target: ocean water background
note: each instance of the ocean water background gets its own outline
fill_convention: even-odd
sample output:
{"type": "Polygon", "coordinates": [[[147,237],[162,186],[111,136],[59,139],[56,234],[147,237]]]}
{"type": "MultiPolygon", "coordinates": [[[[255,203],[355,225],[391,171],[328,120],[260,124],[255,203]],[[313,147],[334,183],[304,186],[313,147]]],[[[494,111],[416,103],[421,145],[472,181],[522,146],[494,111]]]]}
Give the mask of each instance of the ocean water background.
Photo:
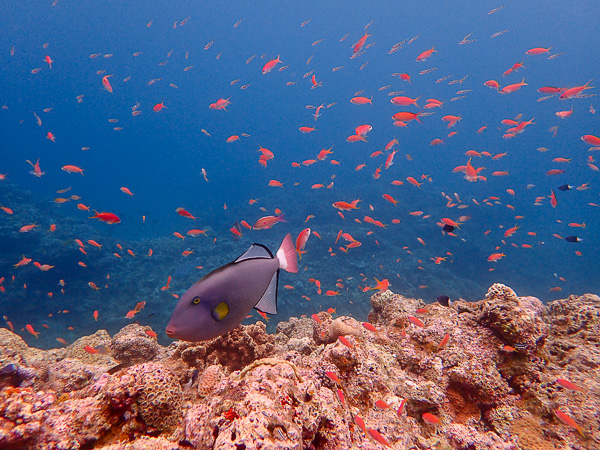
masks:
{"type": "Polygon", "coordinates": [[[598,292],[599,173],[591,165],[597,154],[579,138],[584,134],[600,135],[596,89],[583,90],[584,98],[539,100],[541,86],[571,87],[600,82],[597,27],[600,7],[596,2],[414,2],[377,2],[375,6],[357,2],[141,2],[56,2],[5,2],[0,15],[0,101],[1,159],[0,204],[15,211],[12,215],[0,212],[0,277],[4,277],[0,311],[29,343],[48,348],[103,328],[113,333],[133,320],[153,326],[162,344],[169,342],[163,330],[179,295],[203,275],[242,254],[253,241],[275,250],[287,232],[295,236],[307,226],[322,237],[310,236],[298,275],[280,275],[279,314],[269,320],[270,331],[278,320],[331,308],[365,321],[374,279],[389,279],[393,291],[432,302],[439,295],[478,301],[493,282],[506,283],[520,295],[534,295],[546,302],[570,294],[598,292]],[[391,105],[389,92],[408,96],[443,100],[443,108],[405,127],[393,127],[392,114],[401,111],[419,112],[421,108],[391,105]],[[472,158],[488,181],[468,182],[452,169],[467,162],[466,150],[508,153],[502,159],[472,158]],[[242,219],[251,224],[279,208],[287,220],[269,230],[247,231],[234,242],[229,229],[242,219]],[[370,158],[395,137],[399,142],[393,165],[376,180],[373,175],[389,153],[370,158]],[[88,218],[93,214],[77,209],[77,203],[117,214],[122,222],[111,226],[88,218]],[[512,139],[503,139],[503,120],[518,117],[535,122],[512,139]],[[504,96],[482,84],[492,78],[504,86],[523,80],[529,85],[504,96]],[[437,221],[470,215],[453,237],[442,234],[437,221]],[[362,242],[361,247],[341,251],[335,241],[340,229],[362,242]],[[361,123],[373,126],[365,142],[349,143],[345,140],[361,123]],[[361,198],[360,209],[339,214],[331,203],[361,198]],[[24,256],[55,267],[45,273],[32,265],[13,267],[24,256]],[[265,169],[257,162],[261,145],[275,153],[265,169]],[[328,160],[292,167],[331,147],[328,160]],[[364,52],[353,59],[352,46],[368,31],[364,52]],[[352,105],[349,100],[359,93],[372,99],[372,105],[352,105]],[[208,107],[220,97],[231,101],[226,110],[216,111],[208,107]],[[207,236],[176,238],[193,228],[208,229],[207,236]],[[283,62],[263,76],[262,66],[279,55],[283,62]],[[448,113],[463,118],[452,130],[441,118],[448,113]],[[132,320],[124,317],[140,300],[148,303],[132,320]],[[33,177],[28,162],[38,160],[45,176],[33,177]],[[444,194],[460,199],[465,209],[449,208],[444,194]],[[83,167],[84,176],[60,170],[66,163],[83,167]],[[437,51],[423,63],[414,60],[433,45],[437,51]],[[561,192],[558,185],[586,185],[590,189],[561,192]],[[74,194],[82,199],[57,205],[53,199],[74,194]],[[525,55],[533,47],[551,47],[549,54],[525,55]],[[310,106],[328,105],[315,122],[310,106]],[[364,222],[365,214],[386,224],[384,229],[364,222]],[[573,244],[553,236],[577,235],[583,241],[573,244]],[[175,213],[182,206],[198,218],[194,221],[175,213]],[[23,329],[27,323],[41,333],[38,341],[23,329]],[[114,93],[103,88],[101,79],[109,73],[114,93]],[[503,77],[505,70],[522,61],[525,67],[503,77]],[[572,115],[562,120],[554,113],[574,107],[572,115]],[[552,209],[548,197],[553,188],[559,204],[552,209]],[[499,251],[507,256],[494,263],[486,259],[499,251]],[[409,176],[424,182],[420,189],[406,182],[409,176]],[[30,233],[18,232],[24,224],[38,224],[30,233]],[[505,230],[515,225],[520,227],[512,237],[504,237],[505,230]],[[396,207],[381,197],[388,193],[400,202],[396,207]],[[546,176],[550,169],[565,169],[564,175],[546,176]],[[229,144],[226,138],[244,133],[249,135],[229,144]],[[87,254],[81,253],[74,239],[83,240],[87,254]],[[301,134],[300,126],[316,127],[313,133],[301,134]],[[283,188],[269,187],[269,179],[283,182],[283,188]],[[401,80],[396,73],[410,73],[411,83],[401,80]],[[312,189],[311,185],[333,183],[332,188],[312,189]],[[124,185],[135,194],[131,198],[119,190],[124,185]],[[88,245],[88,238],[103,244],[100,249],[88,245]],[[571,163],[552,162],[556,157],[571,158],[571,163]],[[159,112],[151,110],[160,101],[167,107],[159,112]],[[48,54],[54,61],[50,70],[43,58],[48,54]],[[132,116],[132,107],[139,102],[140,115],[132,116]],[[436,138],[446,140],[441,146],[429,145],[436,138]],[[491,176],[493,171],[508,171],[508,176],[491,176]],[[160,290],[171,274],[170,290],[160,290]],[[322,85],[311,89],[311,75],[322,85]],[[320,294],[310,278],[321,281],[320,294]],[[458,44],[468,34],[473,43],[458,44]],[[327,290],[339,291],[340,295],[325,296],[327,290]],[[583,229],[568,223],[586,223],[583,229]]]}

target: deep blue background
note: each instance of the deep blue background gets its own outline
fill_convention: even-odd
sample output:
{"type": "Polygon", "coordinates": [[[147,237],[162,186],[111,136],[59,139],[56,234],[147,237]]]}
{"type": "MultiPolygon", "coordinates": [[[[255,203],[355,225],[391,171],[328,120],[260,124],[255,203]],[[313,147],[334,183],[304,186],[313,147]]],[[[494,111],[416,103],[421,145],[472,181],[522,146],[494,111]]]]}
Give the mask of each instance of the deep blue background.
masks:
{"type": "Polygon", "coordinates": [[[308,214],[317,216],[307,224],[323,238],[310,237],[299,275],[282,274],[281,283],[295,285],[295,291],[280,289],[280,319],[332,307],[365,320],[370,296],[359,289],[387,277],[395,291],[432,301],[440,293],[477,301],[495,280],[508,284],[521,295],[535,295],[546,301],[566,295],[598,291],[598,208],[598,172],[588,168],[589,146],[579,140],[582,134],[600,135],[599,116],[589,113],[597,98],[537,101],[539,86],[578,86],[599,75],[597,24],[600,8],[596,2],[515,2],[490,15],[500,2],[378,2],[368,7],[364,2],[165,2],[60,1],[53,7],[50,2],[25,1],[3,4],[0,16],[0,85],[1,172],[10,174],[0,185],[0,203],[15,210],[13,217],[0,213],[0,276],[6,276],[0,308],[20,331],[27,322],[42,331],[43,345],[54,345],[54,337],[76,338],[101,327],[113,332],[128,322],[123,316],[141,300],[149,301],[140,322],[151,324],[161,336],[175,300],[168,293],[182,294],[198,277],[241,254],[253,241],[276,248],[287,231],[296,236],[308,214]],[[391,105],[388,91],[425,99],[435,97],[445,102],[443,108],[404,129],[392,126],[391,114],[420,109],[391,105]],[[280,207],[288,221],[266,231],[245,231],[242,239],[233,243],[228,230],[239,219],[251,223],[280,207]],[[473,158],[488,182],[469,183],[451,169],[467,162],[466,150],[508,153],[503,159],[473,158]],[[369,157],[395,137],[400,141],[394,165],[376,180],[371,175],[386,159],[369,157]],[[513,139],[501,139],[506,127],[499,121],[519,115],[536,122],[513,139]],[[96,210],[116,212],[123,222],[112,226],[87,219],[91,215],[75,208],[80,201],[96,210]],[[454,238],[440,235],[437,220],[471,215],[454,238]],[[340,228],[364,244],[345,255],[333,242],[340,228]],[[525,79],[529,86],[504,96],[482,85],[492,78],[504,86],[525,79]],[[308,278],[321,279],[324,292],[343,279],[342,297],[319,296],[308,278]],[[361,123],[374,126],[365,143],[348,144],[345,140],[361,123]],[[360,209],[340,218],[331,203],[361,198],[360,209]],[[33,267],[13,268],[23,255],[57,267],[43,274],[33,267]],[[290,163],[313,159],[322,148],[334,147],[327,161],[294,169],[290,163]],[[391,181],[426,175],[433,179],[420,187],[390,185],[391,181]],[[352,60],[352,48],[370,22],[366,52],[352,60]],[[261,66],[278,55],[288,69],[261,75],[261,66]],[[171,233],[209,227],[209,237],[178,239],[171,233]],[[87,257],[78,251],[74,238],[105,243],[101,250],[88,247],[87,257]],[[443,193],[457,193],[469,209],[447,208],[443,193]],[[276,153],[265,169],[257,163],[260,145],[276,153]],[[531,47],[550,47],[555,59],[524,54],[531,47]],[[367,215],[386,223],[386,230],[353,220],[367,215]],[[37,160],[47,175],[32,178],[27,160],[37,160]],[[361,90],[374,104],[355,106],[348,101],[361,90]],[[220,98],[231,98],[226,111],[213,111],[207,106],[220,98]],[[445,113],[463,117],[451,131],[441,119],[445,113]],[[556,191],[564,183],[591,186],[587,191],[556,191]],[[80,195],[82,200],[56,206],[54,197],[80,195]],[[112,95],[102,87],[100,69],[111,75],[112,95]],[[330,105],[316,122],[307,106],[330,105]],[[113,257],[118,242],[138,256],[113,257]],[[66,163],[83,167],[85,176],[59,170],[66,163]],[[416,56],[435,45],[436,51],[428,61],[416,62],[416,56]],[[199,218],[193,222],[174,213],[183,206],[199,218]],[[440,146],[429,146],[431,139],[446,138],[449,131],[459,132],[440,146]],[[418,39],[389,55],[391,46],[419,35],[418,39]],[[578,235],[583,241],[574,245],[552,236],[578,235]],[[574,115],[562,121],[554,113],[574,106],[574,115]],[[17,231],[29,222],[41,225],[27,236],[17,231]],[[486,262],[488,255],[502,251],[508,256],[497,263],[486,262]],[[526,67],[504,78],[502,73],[519,61],[526,67]],[[504,230],[517,224],[522,227],[502,244],[504,230]],[[559,204],[555,210],[549,204],[550,188],[557,193],[559,204]],[[109,288],[94,292],[87,281],[103,286],[109,273],[109,288]],[[310,189],[314,183],[328,184],[335,175],[333,189],[310,189]],[[544,174],[553,167],[567,170],[565,174],[551,177],[544,174]],[[381,197],[386,192],[400,201],[396,208],[381,197]],[[170,273],[173,277],[171,292],[160,291],[170,273]],[[323,85],[311,90],[310,70],[323,85]],[[450,103],[458,90],[469,90],[465,98],[450,103]],[[316,132],[301,135],[299,126],[316,126],[316,132]],[[250,134],[231,144],[224,143],[230,135],[250,134]],[[569,165],[551,162],[555,157],[573,158],[569,165]],[[161,100],[167,108],[156,114],[151,108],[161,100]],[[469,32],[476,43],[457,45],[469,32]],[[267,186],[270,179],[282,181],[284,189],[267,186]],[[391,74],[409,72],[410,84],[391,74]],[[452,253],[440,266],[430,259],[452,253]],[[131,109],[138,101],[142,114],[133,118],[131,109]],[[508,177],[491,177],[492,171],[509,171],[508,177]],[[500,198],[499,204],[481,202],[492,195],[500,198]],[[409,216],[408,212],[419,210],[431,218],[409,216]],[[59,279],[68,282],[64,294],[59,294],[59,279]],[[584,229],[568,227],[569,222],[587,223],[584,229]],[[55,60],[50,71],[44,61],[45,54],[55,60]],[[119,187],[129,187],[135,196],[124,196],[119,187]],[[50,222],[59,225],[54,235],[47,231],[50,222]],[[101,313],[97,324],[91,318],[93,309],[101,313]],[[180,255],[186,248],[196,252],[188,258],[180,255]],[[56,136],[56,144],[46,139],[48,130],[56,136]],[[535,197],[546,197],[540,206],[534,206],[535,197]],[[559,125],[555,139],[547,129],[559,125]],[[69,309],[68,316],[56,316],[60,309],[69,309]],[[507,33],[492,39],[491,34],[507,29],[507,33]],[[463,84],[447,84],[469,75],[463,84]],[[64,196],[55,191],[72,186],[64,196]],[[199,173],[205,167],[210,183],[199,173]],[[38,127],[33,111],[43,119],[38,127]],[[142,257],[152,247],[153,257],[142,257]],[[437,68],[424,76],[419,71],[437,68]]]}

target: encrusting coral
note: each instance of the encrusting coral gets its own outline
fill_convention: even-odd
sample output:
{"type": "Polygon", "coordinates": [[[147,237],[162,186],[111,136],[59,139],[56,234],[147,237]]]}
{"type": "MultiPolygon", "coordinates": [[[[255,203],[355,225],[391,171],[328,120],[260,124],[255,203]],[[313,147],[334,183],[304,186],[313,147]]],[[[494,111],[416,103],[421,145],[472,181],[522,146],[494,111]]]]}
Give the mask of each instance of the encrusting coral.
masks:
{"type": "Polygon", "coordinates": [[[512,289],[496,283],[480,302],[455,301],[452,305],[428,304],[386,291],[373,295],[369,324],[362,324],[353,318],[321,312],[314,318],[295,318],[277,325],[277,335],[268,335],[263,323],[240,327],[216,339],[199,343],[176,342],[164,348],[139,325],[129,325],[111,339],[103,329],[63,349],[46,351],[29,348],[18,336],[0,328],[0,447],[9,449],[32,448],[170,449],[181,448],[222,449],[358,449],[395,448],[543,450],[557,448],[600,449],[600,379],[592,375],[600,366],[600,298],[590,294],[555,301],[545,305],[533,297],[518,297],[512,289]],[[111,355],[89,354],[84,347],[106,346],[111,355]]]}

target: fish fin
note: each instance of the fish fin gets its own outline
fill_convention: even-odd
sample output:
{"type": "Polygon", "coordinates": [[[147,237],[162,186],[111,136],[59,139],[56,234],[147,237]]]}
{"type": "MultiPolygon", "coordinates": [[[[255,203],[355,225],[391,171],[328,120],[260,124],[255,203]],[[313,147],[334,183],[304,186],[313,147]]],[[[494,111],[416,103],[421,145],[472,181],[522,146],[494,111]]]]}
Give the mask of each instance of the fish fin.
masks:
{"type": "Polygon", "coordinates": [[[273,255],[269,249],[265,246],[261,244],[254,243],[247,251],[236,259],[233,263],[238,263],[245,260],[252,259],[273,259],[273,255]]]}
{"type": "Polygon", "coordinates": [[[277,314],[277,290],[278,284],[279,270],[277,270],[270,282],[265,292],[254,308],[262,312],[269,314],[277,314]]]}
{"type": "Polygon", "coordinates": [[[297,257],[295,247],[292,241],[290,234],[287,234],[284,239],[280,247],[277,252],[276,256],[280,262],[279,267],[291,273],[297,273],[298,271],[297,257]]]}

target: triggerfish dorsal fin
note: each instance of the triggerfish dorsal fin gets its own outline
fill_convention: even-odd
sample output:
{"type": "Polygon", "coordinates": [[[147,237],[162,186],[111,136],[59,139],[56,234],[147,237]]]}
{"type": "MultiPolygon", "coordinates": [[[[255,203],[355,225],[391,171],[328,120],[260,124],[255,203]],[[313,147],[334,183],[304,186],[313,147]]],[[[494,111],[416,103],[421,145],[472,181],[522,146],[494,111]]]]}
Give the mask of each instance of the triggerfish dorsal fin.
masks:
{"type": "Polygon", "coordinates": [[[273,275],[273,276],[265,292],[254,308],[262,312],[269,314],[277,314],[277,290],[278,284],[279,270],[273,275]]]}
{"type": "Polygon", "coordinates": [[[267,247],[263,245],[254,243],[247,251],[236,259],[233,263],[238,263],[250,259],[273,259],[273,255],[267,247]]]}

